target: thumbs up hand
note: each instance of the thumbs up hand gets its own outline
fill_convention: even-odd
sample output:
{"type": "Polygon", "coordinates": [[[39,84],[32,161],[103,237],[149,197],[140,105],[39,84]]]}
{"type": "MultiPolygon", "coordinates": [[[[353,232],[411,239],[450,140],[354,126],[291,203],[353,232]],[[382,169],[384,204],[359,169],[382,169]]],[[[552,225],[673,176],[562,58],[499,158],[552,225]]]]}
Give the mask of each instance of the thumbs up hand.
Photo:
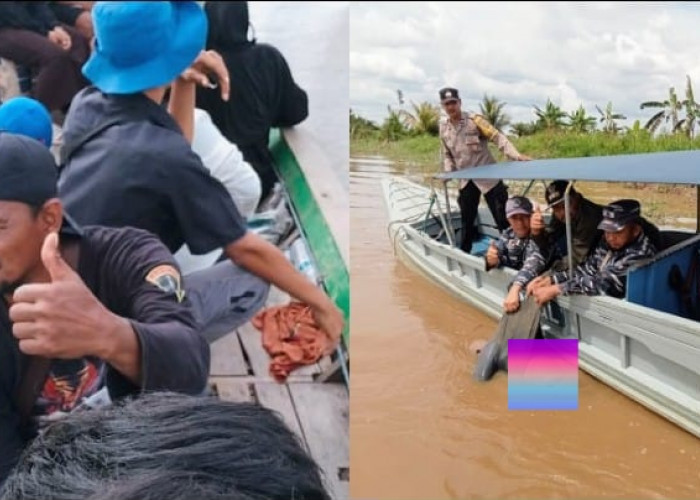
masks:
{"type": "Polygon", "coordinates": [[[535,209],[531,216],[531,221],[530,225],[531,231],[533,235],[539,235],[543,231],[545,226],[543,217],[539,203],[537,203],[535,209]]]}
{"type": "Polygon", "coordinates": [[[486,260],[489,268],[497,267],[499,263],[498,251],[496,245],[493,240],[490,244],[486,254],[486,260]]]}
{"type": "Polygon", "coordinates": [[[52,358],[72,359],[90,355],[103,357],[105,345],[103,339],[108,333],[112,314],[102,305],[87,287],[79,276],[65,261],[60,253],[58,233],[49,233],[44,240],[40,256],[49,278],[49,282],[25,284],[19,287],[14,293],[9,315],[13,323],[13,334],[19,341],[19,349],[26,354],[52,358]]]}

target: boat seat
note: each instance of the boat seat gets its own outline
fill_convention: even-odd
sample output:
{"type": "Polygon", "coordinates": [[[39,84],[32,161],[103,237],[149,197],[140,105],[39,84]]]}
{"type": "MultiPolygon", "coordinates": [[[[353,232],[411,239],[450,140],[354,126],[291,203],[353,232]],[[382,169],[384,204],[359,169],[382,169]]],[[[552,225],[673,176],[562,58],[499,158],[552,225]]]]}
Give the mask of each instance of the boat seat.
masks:
{"type": "Polygon", "coordinates": [[[687,231],[665,230],[660,230],[661,243],[661,247],[657,250],[662,251],[674,246],[686,240],[695,236],[695,234],[687,231]]]}
{"type": "MultiPolygon", "coordinates": [[[[669,277],[675,264],[680,270],[684,281],[688,273],[693,259],[697,258],[700,250],[700,234],[691,235],[684,233],[669,231],[664,231],[664,237],[668,237],[669,243],[675,238],[680,241],[664,249],[654,257],[628,270],[626,299],[630,302],[648,307],[660,311],[684,317],[689,317],[688,311],[683,306],[678,290],[672,286],[669,277]]],[[[697,273],[690,287],[690,294],[693,304],[698,304],[698,298],[696,285],[698,278],[697,273]]],[[[700,273],[700,265],[696,272],[700,273]]]]}

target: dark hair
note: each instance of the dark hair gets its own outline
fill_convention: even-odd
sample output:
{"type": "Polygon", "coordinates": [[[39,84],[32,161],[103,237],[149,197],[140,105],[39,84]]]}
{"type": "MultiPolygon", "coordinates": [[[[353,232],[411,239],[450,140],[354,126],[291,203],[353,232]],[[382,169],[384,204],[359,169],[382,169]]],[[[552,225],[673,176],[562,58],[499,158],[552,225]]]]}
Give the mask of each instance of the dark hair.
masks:
{"type": "Polygon", "coordinates": [[[256,404],[225,402],[209,396],[192,396],[170,393],[150,393],[135,399],[127,399],[106,408],[76,412],[53,424],[30,444],[0,492],[1,500],[166,500],[289,500],[329,500],[317,465],[304,449],[299,440],[275,412],[256,404]]]}

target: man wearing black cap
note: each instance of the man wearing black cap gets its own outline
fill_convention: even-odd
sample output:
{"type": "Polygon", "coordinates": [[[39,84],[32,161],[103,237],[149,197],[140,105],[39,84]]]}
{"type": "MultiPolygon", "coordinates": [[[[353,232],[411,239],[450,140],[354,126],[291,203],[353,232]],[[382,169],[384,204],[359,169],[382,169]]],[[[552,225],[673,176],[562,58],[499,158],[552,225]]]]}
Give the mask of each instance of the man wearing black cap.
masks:
{"type": "Polygon", "coordinates": [[[545,261],[537,246],[530,238],[530,220],[533,208],[529,199],[522,196],[513,196],[506,201],[506,216],[510,227],[502,232],[498,240],[492,243],[485,256],[486,270],[501,267],[509,267],[520,271],[509,285],[507,296],[503,304],[505,312],[513,312],[518,310],[520,303],[520,291],[524,289],[530,281],[537,277],[545,269],[545,261]]]}
{"type": "Polygon", "coordinates": [[[654,256],[656,248],[644,231],[640,222],[640,204],[636,200],[624,199],[610,204],[603,208],[602,219],[597,227],[604,232],[604,237],[591,255],[570,274],[566,271],[555,272],[552,276],[548,276],[545,281],[532,282],[528,287],[528,293],[532,294],[541,306],[560,295],[607,295],[619,298],[625,297],[627,272],[632,265],[654,256]]]}
{"type": "MultiPolygon", "coordinates": [[[[521,161],[529,160],[529,156],[521,155],[507,138],[481,115],[461,111],[461,100],[457,89],[446,87],[439,91],[440,100],[443,108],[448,116],[448,120],[440,125],[440,136],[444,170],[448,172],[478,166],[496,163],[488,148],[488,141],[493,142],[509,159],[521,161]]],[[[462,234],[461,249],[467,253],[471,251],[472,243],[477,234],[474,224],[477,214],[480,199],[482,192],[499,229],[503,231],[509,226],[505,216],[505,204],[508,197],[507,188],[501,180],[475,180],[469,181],[461,187],[458,200],[460,206],[462,222],[462,234]]]]}
{"type": "Polygon", "coordinates": [[[4,479],[23,448],[42,422],[63,412],[70,412],[90,398],[102,394],[108,400],[143,391],[162,390],[199,394],[205,387],[209,370],[210,353],[207,343],[198,333],[188,299],[183,293],[177,265],[167,248],[152,234],[132,228],[78,227],[64,212],[56,193],[57,168],[49,150],[38,141],[24,136],[0,132],[0,325],[0,483],[4,479]]]}
{"type": "MultiPolygon", "coordinates": [[[[563,257],[567,255],[566,246],[566,215],[564,199],[564,195],[569,182],[565,180],[555,180],[548,185],[545,192],[545,198],[552,211],[552,216],[546,228],[543,217],[539,207],[534,211],[531,224],[533,240],[537,243],[541,251],[552,263],[551,268],[555,271],[563,270],[568,268],[568,260],[563,257]]],[[[600,239],[600,233],[598,226],[602,218],[603,207],[586,198],[572,187],[569,192],[570,201],[569,208],[571,224],[572,244],[571,254],[574,267],[582,263],[600,239]]]]}

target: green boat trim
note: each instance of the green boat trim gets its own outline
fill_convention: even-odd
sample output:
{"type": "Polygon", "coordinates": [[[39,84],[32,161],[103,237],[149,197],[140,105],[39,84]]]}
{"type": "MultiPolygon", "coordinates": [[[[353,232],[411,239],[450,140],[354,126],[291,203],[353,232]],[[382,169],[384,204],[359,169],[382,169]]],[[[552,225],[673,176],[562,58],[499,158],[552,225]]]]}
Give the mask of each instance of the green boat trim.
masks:
{"type": "Polygon", "coordinates": [[[306,177],[291,149],[279,129],[271,129],[269,146],[276,164],[279,176],[285,186],[294,210],[301,224],[301,230],[309,245],[312,255],[322,279],[326,291],[343,313],[345,321],[345,325],[342,335],[346,348],[349,344],[350,294],[349,273],[329,226],[313,194],[306,177]]]}

